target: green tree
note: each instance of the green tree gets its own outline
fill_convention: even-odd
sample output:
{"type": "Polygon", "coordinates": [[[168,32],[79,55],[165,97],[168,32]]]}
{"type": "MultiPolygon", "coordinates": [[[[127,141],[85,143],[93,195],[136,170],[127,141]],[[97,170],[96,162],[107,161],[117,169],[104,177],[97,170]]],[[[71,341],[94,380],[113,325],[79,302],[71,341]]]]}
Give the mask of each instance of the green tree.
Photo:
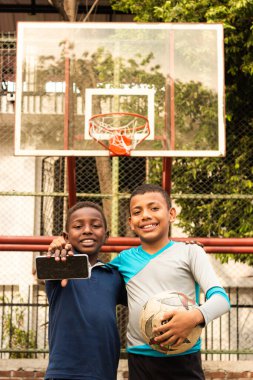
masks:
{"type": "MultiPolygon", "coordinates": [[[[176,201],[182,207],[181,220],[181,227],[188,233],[193,236],[253,237],[253,208],[251,195],[253,186],[252,173],[253,164],[252,145],[253,110],[252,106],[253,90],[253,33],[253,0],[231,0],[213,1],[173,0],[169,1],[159,0],[151,0],[143,2],[137,2],[133,0],[111,0],[113,9],[133,14],[135,21],[148,22],[185,22],[222,23],[224,28],[226,102],[226,137],[227,153],[225,158],[188,159],[184,158],[174,159],[173,166],[173,192],[201,195],[201,193],[227,195],[224,200],[220,197],[189,199],[181,198],[176,201]]],[[[230,255],[235,259],[253,265],[252,255],[230,255]]],[[[222,261],[228,260],[228,255],[220,256],[222,261]]]]}

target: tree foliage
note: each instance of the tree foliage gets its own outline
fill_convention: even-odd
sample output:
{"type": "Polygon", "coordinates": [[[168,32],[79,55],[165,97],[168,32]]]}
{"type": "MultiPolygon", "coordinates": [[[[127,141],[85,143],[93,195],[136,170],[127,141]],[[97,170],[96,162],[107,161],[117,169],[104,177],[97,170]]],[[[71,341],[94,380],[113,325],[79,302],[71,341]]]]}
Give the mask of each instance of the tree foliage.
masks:
{"type": "MultiPolygon", "coordinates": [[[[198,1],[188,0],[150,0],[143,2],[137,2],[133,0],[111,0],[113,9],[134,14],[135,21],[144,22],[181,22],[222,23],[224,28],[225,72],[226,96],[226,138],[227,152],[225,158],[188,159],[184,158],[174,159],[173,166],[173,193],[181,193],[196,194],[196,199],[178,199],[177,203],[182,207],[181,220],[181,226],[188,234],[195,236],[249,237],[253,235],[252,199],[250,195],[253,187],[252,172],[253,163],[252,145],[253,110],[252,106],[253,90],[253,33],[253,0],[215,0],[211,1],[203,0],[198,1]],[[198,197],[205,192],[215,196],[207,198],[198,197]],[[228,196],[222,198],[222,194],[228,196]]],[[[253,258],[249,255],[230,255],[235,259],[253,265],[253,258]]],[[[228,260],[228,255],[220,256],[222,261],[228,260]]],[[[212,116],[207,114],[207,118],[212,116]]]]}

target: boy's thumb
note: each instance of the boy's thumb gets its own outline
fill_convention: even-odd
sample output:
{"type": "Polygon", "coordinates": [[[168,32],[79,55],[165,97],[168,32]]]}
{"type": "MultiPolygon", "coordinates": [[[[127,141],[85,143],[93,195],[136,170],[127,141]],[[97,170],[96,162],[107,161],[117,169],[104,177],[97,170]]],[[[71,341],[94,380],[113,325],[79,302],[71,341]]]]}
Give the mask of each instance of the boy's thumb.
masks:
{"type": "Polygon", "coordinates": [[[61,281],[61,285],[62,287],[66,287],[68,283],[68,279],[64,279],[62,280],[61,281]]]}

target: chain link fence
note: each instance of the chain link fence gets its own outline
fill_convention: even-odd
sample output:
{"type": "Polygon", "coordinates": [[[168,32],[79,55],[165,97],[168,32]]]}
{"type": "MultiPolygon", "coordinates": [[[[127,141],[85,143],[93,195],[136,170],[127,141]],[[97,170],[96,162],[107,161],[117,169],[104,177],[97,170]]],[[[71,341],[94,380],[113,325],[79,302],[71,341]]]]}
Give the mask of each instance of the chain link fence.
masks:
{"type": "MultiPolygon", "coordinates": [[[[1,34],[0,39],[0,75],[1,79],[0,114],[0,202],[1,206],[0,227],[1,235],[20,236],[45,235],[59,235],[63,232],[68,202],[67,179],[67,159],[63,157],[14,157],[14,124],[16,39],[14,34],[1,34]]],[[[244,179],[246,184],[242,190],[236,181],[235,173],[224,170],[224,162],[234,168],[239,164],[234,158],[234,149],[238,158],[245,154],[243,140],[253,137],[252,122],[245,121],[244,115],[252,114],[252,110],[242,109],[238,117],[237,139],[242,143],[240,145],[228,138],[227,158],[178,158],[172,160],[172,201],[178,212],[177,222],[172,226],[171,237],[190,236],[252,237],[252,226],[244,231],[242,226],[252,221],[252,190],[249,179],[252,172],[252,158],[245,161],[241,169],[245,174],[244,179]],[[187,186],[182,179],[190,177],[187,186]],[[208,230],[206,226],[206,220],[210,221],[208,230]],[[192,222],[193,213],[195,218],[198,222],[192,222]]],[[[34,267],[34,258],[39,252],[1,252],[0,289],[1,357],[35,357],[47,355],[47,316],[48,310],[43,284],[38,284],[34,267]]],[[[145,182],[162,184],[163,159],[158,158],[100,157],[75,157],[76,173],[77,201],[90,200],[99,203],[104,209],[109,223],[111,236],[132,236],[128,223],[128,200],[131,192],[136,186],[145,182]],[[106,174],[106,181],[102,182],[101,173],[106,174]]],[[[232,306],[231,312],[209,325],[203,335],[203,358],[208,359],[222,359],[227,360],[252,359],[253,298],[252,287],[253,269],[247,262],[246,253],[244,263],[235,261],[227,256],[222,255],[223,264],[211,254],[210,258],[223,284],[229,292],[232,306]]],[[[118,321],[124,350],[127,316],[127,309],[118,308],[118,321]]],[[[51,133],[58,133],[53,128],[57,123],[57,109],[63,100],[59,97],[56,104],[51,104],[54,111],[51,133]]],[[[110,255],[103,254],[102,259],[110,260],[110,255]]]]}

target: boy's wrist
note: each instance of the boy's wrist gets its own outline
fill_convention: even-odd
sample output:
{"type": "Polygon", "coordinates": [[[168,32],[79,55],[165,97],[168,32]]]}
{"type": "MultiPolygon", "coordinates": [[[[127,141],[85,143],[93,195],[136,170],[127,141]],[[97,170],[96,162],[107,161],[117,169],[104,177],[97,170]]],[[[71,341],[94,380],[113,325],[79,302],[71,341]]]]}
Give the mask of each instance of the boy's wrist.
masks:
{"type": "Polygon", "coordinates": [[[199,311],[201,310],[197,308],[192,311],[195,323],[195,326],[202,325],[202,326],[205,325],[205,320],[203,315],[201,311],[199,311]]]}

